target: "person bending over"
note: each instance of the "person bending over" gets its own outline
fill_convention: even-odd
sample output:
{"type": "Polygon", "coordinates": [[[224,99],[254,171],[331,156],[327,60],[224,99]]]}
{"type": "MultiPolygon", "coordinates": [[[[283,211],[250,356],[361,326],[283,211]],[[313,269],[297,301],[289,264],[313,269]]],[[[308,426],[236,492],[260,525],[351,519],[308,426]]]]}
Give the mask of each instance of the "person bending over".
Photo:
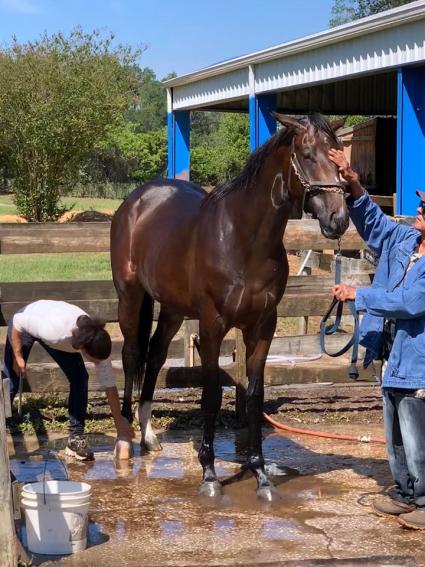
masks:
{"type": "Polygon", "coordinates": [[[12,402],[19,388],[19,375],[25,373],[27,361],[35,341],[39,342],[63,371],[69,382],[70,387],[68,403],[69,423],[69,437],[65,451],[67,455],[82,460],[90,460],[94,458],[84,433],[88,398],[88,373],[83,360],[93,363],[99,383],[105,390],[119,438],[130,440],[134,435],[131,425],[121,414],[118,392],[115,383],[115,378],[110,357],[111,349],[111,338],[100,320],[91,317],[79,307],[63,301],[41,300],[28,305],[14,315],[9,324],[5,348],[3,373],[10,381],[12,402]]]}

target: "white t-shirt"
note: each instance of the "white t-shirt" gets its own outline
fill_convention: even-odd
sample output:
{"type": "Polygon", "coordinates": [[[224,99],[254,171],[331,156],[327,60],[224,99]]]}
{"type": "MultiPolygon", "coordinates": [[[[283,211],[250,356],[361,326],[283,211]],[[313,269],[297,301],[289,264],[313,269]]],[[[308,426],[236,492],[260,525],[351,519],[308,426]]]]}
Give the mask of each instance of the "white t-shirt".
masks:
{"type": "MultiPolygon", "coordinates": [[[[45,300],[39,300],[28,305],[21,311],[15,314],[13,318],[13,325],[16,330],[20,332],[26,333],[43,342],[52,348],[58,350],[71,353],[80,352],[73,348],[71,343],[72,335],[72,331],[76,328],[78,316],[87,315],[87,313],[78,307],[63,301],[45,300]]],[[[115,377],[110,358],[95,364],[96,374],[100,384],[105,388],[107,388],[115,386],[115,377]]]]}

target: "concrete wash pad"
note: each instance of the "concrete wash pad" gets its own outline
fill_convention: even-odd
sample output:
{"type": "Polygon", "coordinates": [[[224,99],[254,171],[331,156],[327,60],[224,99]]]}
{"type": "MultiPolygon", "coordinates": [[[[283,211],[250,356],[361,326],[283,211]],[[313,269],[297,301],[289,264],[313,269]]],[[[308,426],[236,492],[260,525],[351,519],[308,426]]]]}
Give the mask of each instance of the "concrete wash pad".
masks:
{"type": "MultiPolygon", "coordinates": [[[[242,430],[237,432],[219,431],[216,440],[217,473],[226,482],[222,499],[210,501],[197,495],[202,470],[196,458],[200,432],[167,432],[160,435],[163,452],[140,456],[139,445],[135,442],[136,456],[130,462],[115,462],[112,455],[113,437],[91,435],[96,461],[89,463],[68,462],[69,479],[88,482],[92,487],[88,549],[75,555],[58,557],[38,556],[33,558],[33,565],[95,567],[221,565],[389,565],[394,566],[425,565],[425,533],[402,529],[397,522],[374,516],[370,510],[370,502],[391,484],[384,446],[330,440],[294,435],[288,437],[265,430],[263,451],[281,499],[273,504],[257,501],[253,477],[236,477],[246,450],[246,433],[242,430]]],[[[60,451],[66,440],[62,438],[32,447],[30,443],[16,443],[10,466],[20,482],[42,480],[44,466],[43,455],[49,447],[60,451]]],[[[64,478],[64,471],[58,462],[48,460],[47,478],[64,478]]],[[[380,433],[379,429],[365,431],[365,426],[346,425],[352,434],[380,433]]]]}

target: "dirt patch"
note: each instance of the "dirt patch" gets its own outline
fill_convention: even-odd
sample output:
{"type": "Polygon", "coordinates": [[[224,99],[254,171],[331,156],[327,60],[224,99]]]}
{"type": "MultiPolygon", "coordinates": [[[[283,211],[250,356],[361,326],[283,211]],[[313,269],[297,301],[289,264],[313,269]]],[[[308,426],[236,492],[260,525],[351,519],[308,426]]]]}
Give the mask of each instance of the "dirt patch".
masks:
{"type": "MultiPolygon", "coordinates": [[[[373,424],[380,425],[382,421],[382,405],[379,386],[349,384],[287,386],[269,387],[265,388],[265,411],[276,419],[292,425],[341,426],[341,433],[349,432],[351,424],[373,424]]],[[[173,430],[202,429],[203,420],[200,406],[201,396],[201,388],[189,388],[188,389],[158,390],[155,395],[153,410],[153,424],[156,429],[173,430]]],[[[65,398],[58,396],[25,395],[22,419],[15,417],[9,421],[9,428],[11,433],[41,433],[57,431],[67,431],[68,419],[65,398]]],[[[114,428],[109,408],[103,395],[96,394],[90,396],[86,426],[87,432],[105,432],[114,428]]],[[[218,421],[218,429],[240,428],[235,416],[235,400],[233,388],[225,388],[223,395],[223,402],[218,421]]]]}
{"type": "Polygon", "coordinates": [[[25,223],[27,222],[24,218],[17,215],[7,214],[2,214],[4,215],[0,215],[0,222],[5,223],[25,223]]]}
{"type": "Polygon", "coordinates": [[[67,222],[108,222],[112,221],[113,213],[102,212],[98,211],[84,211],[82,212],[73,213],[67,220],[67,222]]]}

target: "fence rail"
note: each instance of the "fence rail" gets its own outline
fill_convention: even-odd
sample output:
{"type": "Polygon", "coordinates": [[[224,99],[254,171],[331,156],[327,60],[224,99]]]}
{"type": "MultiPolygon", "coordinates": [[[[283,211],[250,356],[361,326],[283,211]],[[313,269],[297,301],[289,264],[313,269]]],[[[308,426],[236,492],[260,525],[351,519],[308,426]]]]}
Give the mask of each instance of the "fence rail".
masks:
{"type": "MultiPolygon", "coordinates": [[[[109,239],[110,223],[20,223],[16,224],[0,223],[0,254],[60,253],[69,252],[108,252],[110,245],[109,239]]],[[[289,220],[284,237],[284,244],[287,250],[336,250],[338,245],[337,241],[327,239],[319,232],[317,220],[289,220]]],[[[350,225],[348,230],[341,240],[342,250],[360,250],[365,247],[354,226],[350,225]]]]}
{"type": "MultiPolygon", "coordinates": [[[[117,322],[117,298],[112,281],[52,281],[0,283],[0,325],[6,325],[15,312],[25,305],[38,299],[54,299],[72,302],[94,316],[98,316],[109,322],[117,322]]],[[[109,223],[23,224],[0,224],[0,249],[2,254],[17,254],[109,251],[109,223]]],[[[320,352],[317,335],[277,337],[273,340],[265,375],[265,384],[285,384],[301,382],[346,381],[347,359],[334,360],[326,356],[314,361],[294,364],[281,359],[287,355],[297,356],[320,352]]],[[[290,276],[284,296],[278,307],[278,316],[302,318],[322,315],[330,301],[333,275],[319,275],[290,276]]],[[[196,386],[201,384],[200,366],[190,367],[184,364],[189,360],[190,334],[197,331],[197,322],[187,320],[184,337],[174,339],[170,347],[167,364],[160,373],[158,385],[164,387],[196,386]]],[[[27,389],[34,392],[66,391],[68,387],[66,379],[40,346],[36,345],[30,357],[27,376],[27,389]]],[[[338,242],[326,239],[321,235],[317,221],[311,220],[289,221],[283,242],[288,251],[309,250],[326,251],[331,259],[338,242]]],[[[242,341],[237,333],[225,339],[221,350],[222,384],[240,383],[245,378],[245,365],[242,341]]],[[[363,249],[364,245],[352,224],[340,243],[342,249],[351,251],[363,249]]],[[[122,341],[116,339],[113,343],[112,359],[117,375],[118,387],[123,386],[123,376],[121,360],[122,341]]],[[[351,273],[344,279],[355,286],[368,286],[371,281],[371,273],[351,273]]],[[[90,389],[97,390],[99,386],[89,364],[90,389]]],[[[372,372],[361,370],[361,378],[372,379],[372,372]]],[[[346,337],[342,336],[334,338],[336,348],[346,337]]],[[[154,318],[158,319],[159,305],[155,304],[154,318]]],[[[199,363],[199,358],[192,353],[195,363],[199,363]]]]}

